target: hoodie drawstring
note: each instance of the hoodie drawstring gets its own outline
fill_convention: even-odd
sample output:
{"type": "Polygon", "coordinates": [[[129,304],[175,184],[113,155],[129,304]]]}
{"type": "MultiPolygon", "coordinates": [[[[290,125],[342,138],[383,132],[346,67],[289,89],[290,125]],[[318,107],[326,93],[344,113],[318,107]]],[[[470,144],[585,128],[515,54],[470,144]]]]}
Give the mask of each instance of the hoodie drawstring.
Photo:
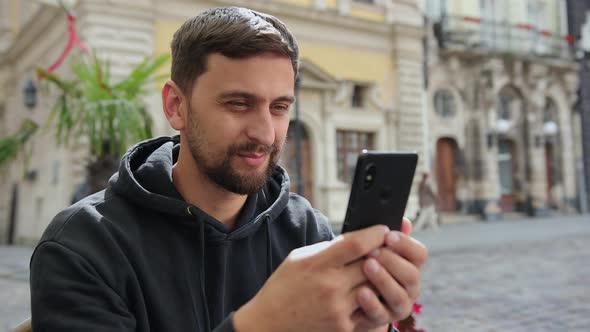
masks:
{"type": "Polygon", "coordinates": [[[200,256],[201,254],[200,260],[201,264],[200,265],[200,287],[201,297],[203,302],[203,306],[205,313],[205,331],[211,331],[209,313],[208,304],[205,286],[205,238],[204,221],[199,222],[200,236],[200,242],[201,248],[200,256]]]}
{"type": "Polygon", "coordinates": [[[269,278],[273,271],[272,252],[272,233],[270,227],[270,217],[267,213],[267,215],[265,215],[264,224],[266,228],[267,246],[267,275],[269,278]]]}
{"type": "MultiPolygon", "coordinates": [[[[200,251],[199,256],[200,260],[197,262],[200,264],[199,269],[200,289],[200,293],[202,301],[202,305],[205,311],[204,315],[204,319],[205,331],[211,331],[208,304],[205,286],[205,238],[204,221],[199,222],[200,251]]],[[[187,207],[187,211],[189,215],[194,217],[193,211],[191,211],[191,206],[187,207]]],[[[192,289],[192,283],[187,279],[189,289],[192,289]]],[[[196,315],[195,301],[193,297],[193,307],[196,315]]]]}

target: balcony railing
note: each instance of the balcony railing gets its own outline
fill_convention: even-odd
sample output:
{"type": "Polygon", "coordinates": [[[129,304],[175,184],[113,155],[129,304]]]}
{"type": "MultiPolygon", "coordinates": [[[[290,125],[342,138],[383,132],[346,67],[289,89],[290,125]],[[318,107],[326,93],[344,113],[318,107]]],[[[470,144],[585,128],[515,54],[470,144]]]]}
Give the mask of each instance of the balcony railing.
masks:
{"type": "Polygon", "coordinates": [[[433,24],[434,35],[437,39],[439,47],[443,49],[457,47],[476,50],[484,52],[553,58],[572,60],[574,56],[575,39],[572,35],[561,36],[547,30],[542,30],[528,23],[512,24],[503,22],[483,20],[477,17],[461,16],[443,16],[441,20],[433,24]]]}

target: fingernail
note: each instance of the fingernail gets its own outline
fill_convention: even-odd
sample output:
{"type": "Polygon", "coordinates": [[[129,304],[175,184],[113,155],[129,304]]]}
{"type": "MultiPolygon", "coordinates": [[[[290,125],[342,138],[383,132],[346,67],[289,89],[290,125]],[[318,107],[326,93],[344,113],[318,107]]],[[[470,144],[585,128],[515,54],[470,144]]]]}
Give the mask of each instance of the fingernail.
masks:
{"type": "Polygon", "coordinates": [[[382,228],[385,235],[388,235],[386,234],[390,232],[390,231],[389,227],[384,225],[382,228]]]}
{"type": "Polygon", "coordinates": [[[371,295],[368,289],[361,289],[360,292],[359,297],[359,301],[365,304],[369,303],[371,298],[371,295]]]}
{"type": "Polygon", "coordinates": [[[400,236],[399,236],[398,232],[394,231],[391,231],[387,236],[387,240],[388,244],[393,244],[399,241],[400,240],[400,236]]]}
{"type": "Polygon", "coordinates": [[[380,249],[376,248],[378,249],[375,249],[369,253],[369,256],[375,258],[379,257],[380,253],[380,249]]]}
{"type": "Polygon", "coordinates": [[[373,274],[378,272],[380,267],[376,260],[374,259],[369,259],[367,263],[367,269],[369,273],[373,274]]]}

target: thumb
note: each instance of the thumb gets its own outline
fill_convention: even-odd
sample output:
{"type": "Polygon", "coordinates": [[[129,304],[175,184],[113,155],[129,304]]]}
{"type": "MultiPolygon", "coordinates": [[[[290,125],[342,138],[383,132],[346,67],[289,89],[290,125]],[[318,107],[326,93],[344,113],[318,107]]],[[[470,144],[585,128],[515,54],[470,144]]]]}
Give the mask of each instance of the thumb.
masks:
{"type": "Polygon", "coordinates": [[[412,231],[412,224],[410,220],[404,217],[402,223],[401,228],[401,232],[407,235],[411,235],[412,231]]]}

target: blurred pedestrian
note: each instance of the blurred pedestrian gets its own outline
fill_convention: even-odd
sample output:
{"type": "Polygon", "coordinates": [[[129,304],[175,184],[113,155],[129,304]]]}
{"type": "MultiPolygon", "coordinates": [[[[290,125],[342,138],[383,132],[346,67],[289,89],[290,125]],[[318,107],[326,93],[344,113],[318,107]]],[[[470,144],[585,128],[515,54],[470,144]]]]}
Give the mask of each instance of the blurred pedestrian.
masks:
{"type": "Polygon", "coordinates": [[[418,192],[419,198],[419,212],[414,225],[415,229],[423,229],[427,228],[438,229],[440,216],[438,214],[436,207],[436,196],[432,189],[428,179],[430,175],[426,172],[422,174],[422,178],[419,184],[418,192]]]}

